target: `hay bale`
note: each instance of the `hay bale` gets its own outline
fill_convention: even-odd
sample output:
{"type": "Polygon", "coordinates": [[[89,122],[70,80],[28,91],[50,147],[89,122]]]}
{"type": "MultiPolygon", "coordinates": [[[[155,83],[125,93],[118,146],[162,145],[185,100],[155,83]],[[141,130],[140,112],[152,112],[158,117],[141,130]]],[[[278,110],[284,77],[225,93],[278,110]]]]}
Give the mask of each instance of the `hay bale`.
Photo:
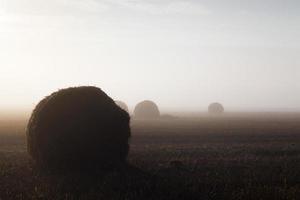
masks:
{"type": "Polygon", "coordinates": [[[136,118],[147,119],[154,119],[159,117],[160,116],[160,112],[157,105],[153,102],[148,100],[146,100],[137,104],[134,111],[134,115],[136,118]]]}
{"type": "Polygon", "coordinates": [[[224,113],[224,108],[222,104],[218,103],[214,103],[210,104],[208,108],[208,112],[212,114],[219,114],[224,113]]]}
{"type": "Polygon", "coordinates": [[[128,113],[129,113],[129,110],[127,105],[122,101],[117,100],[117,101],[114,102],[117,104],[117,105],[128,113]]]}
{"type": "Polygon", "coordinates": [[[33,111],[27,127],[27,144],[28,152],[38,165],[45,166],[53,166],[57,167],[68,166],[72,167],[79,166],[98,166],[124,163],[128,154],[129,148],[128,142],[130,135],[130,129],[129,124],[130,118],[127,112],[117,106],[113,100],[100,89],[95,87],[86,86],[82,87],[78,87],[63,89],[53,93],[42,100],[33,111]]]}

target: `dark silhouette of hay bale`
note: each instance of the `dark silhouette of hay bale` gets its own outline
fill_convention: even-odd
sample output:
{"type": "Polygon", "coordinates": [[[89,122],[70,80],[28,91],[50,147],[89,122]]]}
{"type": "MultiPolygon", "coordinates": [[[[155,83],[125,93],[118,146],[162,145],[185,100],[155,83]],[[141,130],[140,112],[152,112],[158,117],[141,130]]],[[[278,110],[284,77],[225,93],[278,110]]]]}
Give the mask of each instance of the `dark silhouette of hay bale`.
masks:
{"type": "Polygon", "coordinates": [[[214,103],[210,104],[208,108],[208,112],[212,114],[220,114],[224,112],[224,108],[222,104],[218,103],[214,103]]]}
{"type": "Polygon", "coordinates": [[[136,118],[147,119],[152,119],[157,118],[161,115],[160,114],[159,110],[157,106],[154,102],[147,100],[146,100],[137,104],[134,111],[134,115],[136,118]]]}
{"type": "Polygon", "coordinates": [[[122,101],[117,100],[117,101],[114,102],[117,104],[117,105],[128,113],[129,111],[128,106],[122,101]]]}
{"type": "Polygon", "coordinates": [[[36,107],[33,112],[27,127],[27,145],[29,153],[39,166],[46,166],[62,167],[66,166],[70,167],[83,166],[91,167],[96,166],[108,166],[125,163],[129,148],[128,140],[130,136],[129,117],[128,113],[115,104],[115,102],[100,89],[95,87],[84,86],[82,87],[69,88],[60,90],[43,99],[36,107]]]}

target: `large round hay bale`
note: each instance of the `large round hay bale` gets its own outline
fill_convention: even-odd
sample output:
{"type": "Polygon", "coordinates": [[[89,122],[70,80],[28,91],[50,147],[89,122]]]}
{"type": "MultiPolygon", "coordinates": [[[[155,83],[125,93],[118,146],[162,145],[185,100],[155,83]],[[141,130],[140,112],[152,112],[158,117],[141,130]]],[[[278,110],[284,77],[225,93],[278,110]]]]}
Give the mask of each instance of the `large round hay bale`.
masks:
{"type": "Polygon", "coordinates": [[[208,108],[208,112],[212,114],[220,114],[224,112],[224,108],[222,104],[218,103],[214,103],[210,104],[208,108]]]}
{"type": "Polygon", "coordinates": [[[116,100],[115,103],[121,108],[127,112],[129,112],[128,106],[122,101],[116,100]]]}
{"type": "Polygon", "coordinates": [[[100,89],[95,87],[85,86],[59,90],[46,97],[37,105],[32,114],[27,127],[27,142],[28,152],[37,164],[44,166],[89,166],[98,166],[124,163],[128,154],[129,148],[128,142],[130,135],[129,117],[128,113],[115,104],[115,102],[100,89]]]}
{"type": "Polygon", "coordinates": [[[134,115],[136,118],[147,119],[154,119],[159,117],[160,116],[160,112],[157,105],[153,102],[148,100],[146,100],[137,104],[134,110],[134,115]]]}

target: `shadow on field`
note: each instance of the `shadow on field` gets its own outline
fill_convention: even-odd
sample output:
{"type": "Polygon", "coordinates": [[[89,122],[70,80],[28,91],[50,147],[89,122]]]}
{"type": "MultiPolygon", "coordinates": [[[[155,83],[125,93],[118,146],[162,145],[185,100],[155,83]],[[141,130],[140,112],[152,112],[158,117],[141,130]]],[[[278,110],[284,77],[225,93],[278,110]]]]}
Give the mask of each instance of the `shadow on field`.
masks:
{"type": "Polygon", "coordinates": [[[40,193],[45,194],[49,192],[46,196],[48,197],[54,194],[53,198],[58,199],[66,197],[75,198],[84,198],[93,199],[106,198],[104,199],[137,198],[146,195],[152,195],[146,191],[152,191],[156,181],[157,181],[156,177],[151,174],[131,165],[126,165],[121,168],[115,169],[102,169],[97,171],[93,170],[83,170],[47,172],[43,171],[39,171],[38,175],[42,181],[42,184],[45,184],[45,188],[40,193]]]}
{"type": "Polygon", "coordinates": [[[195,191],[196,188],[191,185],[187,184],[186,179],[192,176],[192,172],[182,167],[176,166],[172,164],[168,167],[165,167],[153,172],[146,171],[132,165],[127,165],[121,168],[115,169],[97,170],[99,171],[91,170],[55,171],[47,171],[37,169],[26,155],[16,154],[17,158],[17,162],[10,161],[5,165],[0,164],[0,168],[8,170],[2,171],[4,176],[0,179],[0,193],[1,199],[180,199],[184,198],[193,199],[199,199],[200,193],[195,191]]]}
{"type": "Polygon", "coordinates": [[[66,198],[71,199],[180,199],[184,198],[193,199],[199,199],[200,194],[194,191],[188,191],[191,189],[196,189],[189,187],[192,185],[186,185],[186,180],[177,177],[191,177],[192,172],[186,169],[182,166],[172,163],[171,162],[169,167],[163,168],[155,172],[148,172],[129,164],[120,168],[114,169],[102,169],[97,171],[91,170],[55,171],[44,171],[33,169],[38,185],[34,189],[28,198],[32,198],[34,197],[41,198],[62,199],[66,198]]]}

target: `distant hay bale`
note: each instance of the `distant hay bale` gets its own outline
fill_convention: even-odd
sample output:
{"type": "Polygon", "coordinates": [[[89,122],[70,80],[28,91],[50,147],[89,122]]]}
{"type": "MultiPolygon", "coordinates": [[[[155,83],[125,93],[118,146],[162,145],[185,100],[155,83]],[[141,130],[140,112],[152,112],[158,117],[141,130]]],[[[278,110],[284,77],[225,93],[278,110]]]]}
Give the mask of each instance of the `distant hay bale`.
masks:
{"type": "Polygon", "coordinates": [[[154,119],[159,117],[160,116],[160,112],[157,105],[153,102],[148,100],[146,100],[137,104],[134,111],[134,115],[136,118],[145,119],[154,119]]]}
{"type": "Polygon", "coordinates": [[[115,102],[117,105],[128,113],[129,111],[128,106],[122,101],[116,100],[115,102]]]}
{"type": "Polygon", "coordinates": [[[212,114],[219,114],[224,113],[224,108],[222,104],[218,103],[214,103],[210,104],[208,108],[208,112],[212,114]]]}
{"type": "Polygon", "coordinates": [[[115,104],[115,102],[100,89],[95,87],[86,86],[63,89],[58,91],[46,97],[37,105],[32,114],[26,130],[28,152],[38,165],[47,167],[48,166],[62,167],[67,166],[71,167],[80,166],[85,166],[89,167],[93,166],[112,165],[124,163],[128,154],[129,148],[128,140],[131,134],[129,124],[130,119],[129,114],[115,104]]]}

